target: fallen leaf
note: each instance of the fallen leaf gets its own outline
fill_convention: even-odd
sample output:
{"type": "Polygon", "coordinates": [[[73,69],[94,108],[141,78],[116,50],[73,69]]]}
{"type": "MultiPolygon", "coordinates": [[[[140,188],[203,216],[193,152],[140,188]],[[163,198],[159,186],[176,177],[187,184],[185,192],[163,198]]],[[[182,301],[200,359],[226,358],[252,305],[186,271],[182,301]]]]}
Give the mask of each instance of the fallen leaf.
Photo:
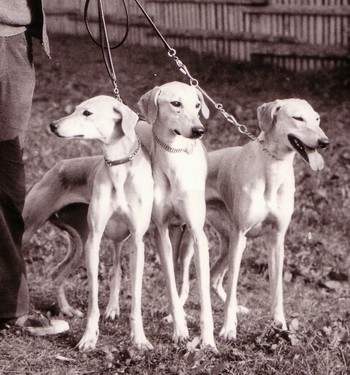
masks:
{"type": "Polygon", "coordinates": [[[194,351],[198,346],[200,342],[200,337],[196,336],[193,340],[188,342],[186,346],[188,351],[194,351]]]}
{"type": "Polygon", "coordinates": [[[77,360],[70,358],[59,355],[56,355],[55,359],[62,361],[69,362],[73,362],[77,360]]]}

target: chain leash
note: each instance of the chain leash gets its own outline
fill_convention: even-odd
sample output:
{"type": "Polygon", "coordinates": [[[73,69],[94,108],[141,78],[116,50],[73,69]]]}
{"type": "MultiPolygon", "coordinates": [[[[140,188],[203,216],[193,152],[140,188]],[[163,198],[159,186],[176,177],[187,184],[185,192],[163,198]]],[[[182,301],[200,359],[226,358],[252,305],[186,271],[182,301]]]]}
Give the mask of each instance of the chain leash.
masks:
{"type": "Polygon", "coordinates": [[[125,0],[122,1],[124,7],[126,22],[126,29],[123,37],[121,41],[113,45],[111,45],[109,40],[106,23],[103,6],[102,0],[97,0],[98,20],[100,39],[98,40],[94,37],[89,25],[88,16],[89,8],[90,4],[90,0],[86,0],[84,10],[84,19],[86,28],[88,33],[91,38],[101,49],[105,65],[110,79],[113,86],[113,92],[115,97],[119,102],[123,102],[119,90],[117,83],[117,79],[114,67],[111,50],[120,47],[125,41],[128,35],[129,29],[129,17],[127,7],[125,0]]]}
{"type": "Polygon", "coordinates": [[[176,54],[176,50],[172,47],[168,52],[168,56],[173,59],[181,72],[189,78],[190,85],[196,87],[207,99],[225,118],[229,123],[235,126],[240,133],[246,136],[252,140],[258,142],[262,147],[264,152],[270,156],[276,159],[276,157],[272,154],[269,151],[266,147],[265,141],[260,139],[252,134],[248,129],[246,125],[239,123],[234,116],[226,111],[221,103],[217,103],[206,91],[199,86],[198,80],[193,77],[190,73],[187,67],[179,58],[176,54]]]}

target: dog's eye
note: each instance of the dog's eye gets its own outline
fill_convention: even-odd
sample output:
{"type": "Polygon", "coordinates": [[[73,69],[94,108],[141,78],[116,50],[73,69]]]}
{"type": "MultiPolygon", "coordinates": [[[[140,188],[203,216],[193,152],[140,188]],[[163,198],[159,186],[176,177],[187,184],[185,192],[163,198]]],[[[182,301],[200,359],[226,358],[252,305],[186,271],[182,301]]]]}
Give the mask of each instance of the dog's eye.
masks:
{"type": "Polygon", "coordinates": [[[303,122],[304,122],[304,119],[300,116],[293,116],[292,118],[298,121],[303,122]]]}
{"type": "Polygon", "coordinates": [[[172,101],[171,104],[175,107],[181,107],[181,102],[177,101],[172,101]]]}
{"type": "Polygon", "coordinates": [[[199,103],[197,103],[195,107],[198,109],[199,107],[200,109],[201,104],[199,103]]]}
{"type": "Polygon", "coordinates": [[[93,114],[89,111],[87,110],[84,110],[83,115],[87,117],[91,115],[93,114]]]}

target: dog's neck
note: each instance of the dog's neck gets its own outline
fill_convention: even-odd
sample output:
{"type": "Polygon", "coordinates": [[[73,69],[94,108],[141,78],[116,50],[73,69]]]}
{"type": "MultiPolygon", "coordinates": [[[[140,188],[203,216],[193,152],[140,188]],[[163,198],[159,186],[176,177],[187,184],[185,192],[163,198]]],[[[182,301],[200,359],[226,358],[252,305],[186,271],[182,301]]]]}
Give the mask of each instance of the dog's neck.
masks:
{"type": "Polygon", "coordinates": [[[152,128],[153,139],[155,144],[162,146],[159,148],[166,151],[169,153],[185,153],[189,154],[193,152],[193,150],[196,145],[196,139],[192,139],[186,138],[180,135],[178,135],[168,129],[164,130],[161,126],[154,124],[152,128]]]}
{"type": "Polygon", "coordinates": [[[275,142],[270,140],[269,136],[265,132],[261,132],[258,138],[259,145],[265,155],[271,159],[278,162],[284,162],[288,161],[293,162],[294,157],[295,155],[295,151],[282,144],[278,144],[275,142]],[[259,142],[262,141],[262,143],[259,142]]]}
{"type": "Polygon", "coordinates": [[[141,144],[136,135],[133,140],[125,136],[120,139],[110,142],[107,144],[103,144],[103,152],[105,160],[106,166],[114,166],[126,163],[133,160],[141,149],[141,144]]]}

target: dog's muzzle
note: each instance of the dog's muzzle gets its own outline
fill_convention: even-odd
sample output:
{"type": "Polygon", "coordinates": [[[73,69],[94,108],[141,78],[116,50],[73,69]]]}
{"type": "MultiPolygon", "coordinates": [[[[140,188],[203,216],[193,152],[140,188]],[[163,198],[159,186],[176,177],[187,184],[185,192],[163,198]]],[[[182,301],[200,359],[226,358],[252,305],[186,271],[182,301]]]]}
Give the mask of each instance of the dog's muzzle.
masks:
{"type": "Polygon", "coordinates": [[[51,132],[55,133],[57,131],[58,125],[53,122],[49,125],[51,132]]]}
{"type": "Polygon", "coordinates": [[[205,132],[204,127],[193,127],[192,130],[192,136],[195,138],[199,138],[203,136],[205,132]]]}
{"type": "Polygon", "coordinates": [[[318,144],[321,149],[327,148],[329,145],[329,139],[327,138],[323,138],[318,140],[318,144]]]}

